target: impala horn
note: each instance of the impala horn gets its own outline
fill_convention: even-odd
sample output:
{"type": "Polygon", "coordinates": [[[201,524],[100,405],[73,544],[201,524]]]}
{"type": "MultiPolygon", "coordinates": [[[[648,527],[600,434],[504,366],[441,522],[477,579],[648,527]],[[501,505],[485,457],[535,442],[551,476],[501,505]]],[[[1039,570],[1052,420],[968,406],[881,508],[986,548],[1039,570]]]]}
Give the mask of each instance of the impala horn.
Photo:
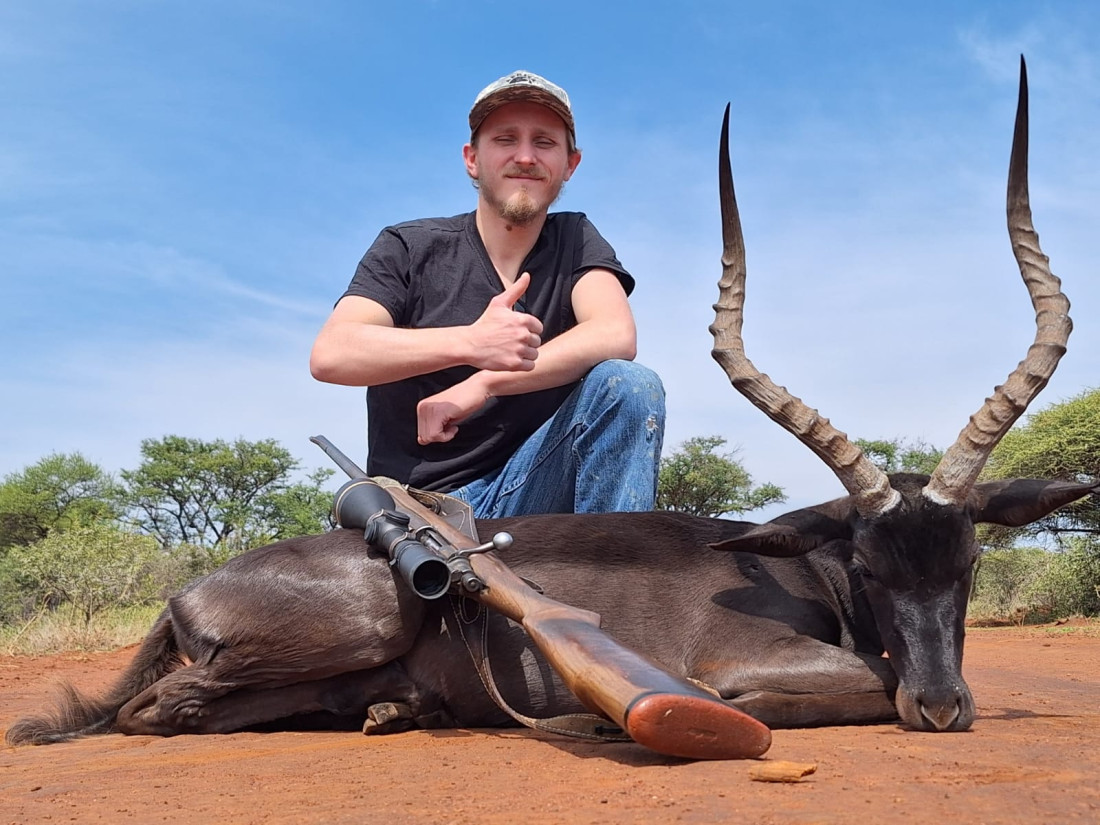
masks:
{"type": "Polygon", "coordinates": [[[859,447],[816,411],[756,369],[745,353],[742,333],[746,272],[744,239],[735,196],[728,144],[730,106],[726,106],[720,140],[719,179],[724,250],[722,257],[723,273],[719,285],[719,300],[714,306],[716,317],[709,329],[716,343],[711,353],[726,373],[734,387],[755,406],[792,434],[819,456],[834,473],[854,500],[855,507],[861,516],[868,519],[884,514],[900,502],[900,494],[891,488],[887,475],[867,458],[859,447]]]}
{"type": "Polygon", "coordinates": [[[1049,259],[1041,252],[1038,236],[1033,226],[1028,191],[1028,96],[1026,64],[1021,55],[1019,96],[1010,161],[1007,192],[1007,224],[1012,248],[1036,314],[1036,337],[1025,358],[971,418],[954,443],[944,454],[923,491],[925,498],[936,503],[960,505],[965,501],[992,451],[1050,379],[1065,351],[1073,323],[1068,315],[1069,301],[1062,292],[1060,280],[1050,272],[1049,259]]]}

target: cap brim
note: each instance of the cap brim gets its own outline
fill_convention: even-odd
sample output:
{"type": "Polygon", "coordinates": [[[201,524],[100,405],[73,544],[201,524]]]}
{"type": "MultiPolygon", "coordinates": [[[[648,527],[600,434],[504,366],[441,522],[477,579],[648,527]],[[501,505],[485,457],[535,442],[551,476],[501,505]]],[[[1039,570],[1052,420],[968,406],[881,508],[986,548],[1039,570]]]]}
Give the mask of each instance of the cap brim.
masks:
{"type": "Polygon", "coordinates": [[[518,86],[499,90],[477,102],[470,113],[469,120],[471,134],[475,133],[487,117],[498,108],[509,103],[522,102],[532,102],[549,108],[563,120],[571,136],[575,137],[575,127],[571,111],[556,97],[545,91],[527,86],[518,86]]]}

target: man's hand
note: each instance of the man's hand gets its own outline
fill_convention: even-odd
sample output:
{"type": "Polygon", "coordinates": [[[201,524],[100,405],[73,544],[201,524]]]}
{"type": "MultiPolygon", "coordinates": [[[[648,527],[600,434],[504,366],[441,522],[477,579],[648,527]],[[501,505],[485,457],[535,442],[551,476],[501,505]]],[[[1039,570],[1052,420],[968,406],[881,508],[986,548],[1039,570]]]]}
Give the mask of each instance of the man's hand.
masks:
{"type": "Polygon", "coordinates": [[[476,381],[469,379],[420,401],[417,406],[418,444],[422,445],[430,443],[442,443],[453,439],[458,430],[459,423],[482,408],[490,397],[476,381]]]}
{"type": "Polygon", "coordinates": [[[541,341],[542,323],[537,318],[512,309],[515,302],[521,298],[530,284],[530,274],[525,272],[499,295],[495,296],[479,319],[466,329],[470,351],[469,364],[480,369],[499,371],[529,371],[533,369],[541,341]]]}

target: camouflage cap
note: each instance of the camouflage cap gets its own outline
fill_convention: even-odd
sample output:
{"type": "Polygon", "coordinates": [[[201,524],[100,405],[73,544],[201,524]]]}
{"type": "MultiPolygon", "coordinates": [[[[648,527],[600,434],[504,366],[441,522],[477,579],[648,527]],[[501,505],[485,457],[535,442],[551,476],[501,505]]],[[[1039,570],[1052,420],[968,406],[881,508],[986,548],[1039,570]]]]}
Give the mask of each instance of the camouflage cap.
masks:
{"type": "Polygon", "coordinates": [[[525,71],[516,71],[493,82],[478,94],[469,115],[469,123],[472,135],[476,133],[481,124],[491,112],[504,104],[525,101],[540,104],[552,110],[565,122],[573,143],[576,143],[575,126],[569,98],[564,89],[536,74],[525,71]]]}

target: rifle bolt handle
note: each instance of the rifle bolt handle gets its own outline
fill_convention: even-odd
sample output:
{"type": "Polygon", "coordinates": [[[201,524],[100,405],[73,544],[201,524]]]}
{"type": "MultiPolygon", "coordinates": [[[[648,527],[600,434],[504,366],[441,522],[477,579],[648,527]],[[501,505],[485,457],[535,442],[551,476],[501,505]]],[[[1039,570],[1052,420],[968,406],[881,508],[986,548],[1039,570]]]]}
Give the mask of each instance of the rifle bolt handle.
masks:
{"type": "Polygon", "coordinates": [[[466,550],[460,551],[462,555],[468,556],[473,554],[487,552],[493,550],[505,550],[511,547],[513,543],[513,539],[512,534],[502,531],[495,534],[491,541],[466,550]]]}

